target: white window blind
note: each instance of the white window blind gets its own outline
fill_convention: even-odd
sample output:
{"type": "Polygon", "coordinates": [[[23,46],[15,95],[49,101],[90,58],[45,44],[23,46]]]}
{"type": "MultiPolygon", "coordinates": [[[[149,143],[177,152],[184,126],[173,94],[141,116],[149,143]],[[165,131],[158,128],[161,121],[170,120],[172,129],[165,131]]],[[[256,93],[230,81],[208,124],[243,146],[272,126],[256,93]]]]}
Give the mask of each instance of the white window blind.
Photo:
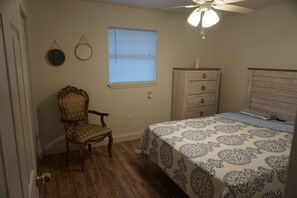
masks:
{"type": "Polygon", "coordinates": [[[126,83],[152,83],[156,82],[156,55],[157,35],[157,31],[141,30],[132,29],[114,28],[108,28],[108,38],[109,60],[109,84],[126,83]]]}

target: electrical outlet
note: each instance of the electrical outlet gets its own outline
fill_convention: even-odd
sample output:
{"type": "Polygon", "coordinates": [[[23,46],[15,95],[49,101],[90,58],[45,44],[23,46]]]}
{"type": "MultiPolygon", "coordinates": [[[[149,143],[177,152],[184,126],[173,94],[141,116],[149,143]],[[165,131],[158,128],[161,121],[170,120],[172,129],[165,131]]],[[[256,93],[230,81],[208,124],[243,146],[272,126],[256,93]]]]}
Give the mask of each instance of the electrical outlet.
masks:
{"type": "Polygon", "coordinates": [[[126,122],[130,122],[128,123],[132,122],[132,115],[130,114],[126,114],[126,122]]]}

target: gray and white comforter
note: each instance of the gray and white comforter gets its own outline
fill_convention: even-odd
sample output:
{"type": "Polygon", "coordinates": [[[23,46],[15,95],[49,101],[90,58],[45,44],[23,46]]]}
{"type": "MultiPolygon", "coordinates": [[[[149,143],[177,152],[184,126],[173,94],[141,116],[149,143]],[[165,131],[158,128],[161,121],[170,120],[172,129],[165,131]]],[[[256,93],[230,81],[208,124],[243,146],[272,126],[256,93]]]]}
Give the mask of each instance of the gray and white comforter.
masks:
{"type": "Polygon", "coordinates": [[[210,117],[167,122],[150,125],[145,131],[139,142],[136,153],[148,156],[154,162],[185,192],[191,197],[219,197],[223,198],[236,197],[246,198],[255,197],[267,198],[282,197],[286,179],[288,161],[292,137],[292,133],[282,132],[255,126],[224,118],[211,116],[210,117]]]}

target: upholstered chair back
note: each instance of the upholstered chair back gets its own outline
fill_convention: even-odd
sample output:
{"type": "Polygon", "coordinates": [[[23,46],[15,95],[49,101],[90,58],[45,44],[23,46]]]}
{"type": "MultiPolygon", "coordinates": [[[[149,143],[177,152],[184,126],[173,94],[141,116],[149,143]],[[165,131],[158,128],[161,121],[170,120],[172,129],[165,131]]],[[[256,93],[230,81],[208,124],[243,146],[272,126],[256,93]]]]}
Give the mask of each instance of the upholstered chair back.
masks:
{"type": "Polygon", "coordinates": [[[67,86],[69,87],[64,88],[59,94],[59,107],[61,111],[61,117],[63,120],[74,121],[80,121],[81,124],[86,123],[88,123],[88,115],[87,117],[88,112],[88,108],[89,98],[86,92],[82,90],[76,89],[78,88],[67,86]]]}

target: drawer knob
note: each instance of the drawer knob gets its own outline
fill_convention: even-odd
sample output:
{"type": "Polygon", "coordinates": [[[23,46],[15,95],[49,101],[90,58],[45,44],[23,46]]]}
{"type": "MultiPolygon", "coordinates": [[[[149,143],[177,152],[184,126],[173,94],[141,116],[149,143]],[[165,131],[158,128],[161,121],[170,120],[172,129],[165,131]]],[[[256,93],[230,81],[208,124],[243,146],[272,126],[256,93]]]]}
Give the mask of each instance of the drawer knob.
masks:
{"type": "Polygon", "coordinates": [[[206,78],[206,74],[205,73],[201,76],[204,78],[206,78]]]}
{"type": "Polygon", "coordinates": [[[203,90],[205,90],[205,86],[204,85],[200,88],[203,90]]]}
{"type": "Polygon", "coordinates": [[[204,114],[201,110],[200,115],[201,117],[205,115],[204,114]]]}
{"type": "Polygon", "coordinates": [[[204,99],[202,98],[200,102],[203,103],[204,103],[204,99]]]}

